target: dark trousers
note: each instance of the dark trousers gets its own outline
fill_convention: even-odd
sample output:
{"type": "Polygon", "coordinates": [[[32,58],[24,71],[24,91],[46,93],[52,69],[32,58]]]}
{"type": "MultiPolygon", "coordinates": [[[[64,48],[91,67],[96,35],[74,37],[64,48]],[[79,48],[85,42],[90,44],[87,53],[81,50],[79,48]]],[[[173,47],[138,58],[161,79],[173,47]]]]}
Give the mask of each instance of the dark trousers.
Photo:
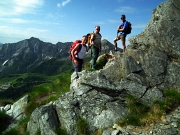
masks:
{"type": "Polygon", "coordinates": [[[78,60],[78,65],[76,65],[72,60],[72,63],[74,67],[75,72],[81,72],[82,71],[83,59],[80,59],[76,58],[77,62],[78,60]]]}
{"type": "Polygon", "coordinates": [[[96,61],[99,55],[100,49],[98,47],[94,46],[91,47],[92,51],[92,58],[90,67],[93,69],[95,68],[96,61]]]}

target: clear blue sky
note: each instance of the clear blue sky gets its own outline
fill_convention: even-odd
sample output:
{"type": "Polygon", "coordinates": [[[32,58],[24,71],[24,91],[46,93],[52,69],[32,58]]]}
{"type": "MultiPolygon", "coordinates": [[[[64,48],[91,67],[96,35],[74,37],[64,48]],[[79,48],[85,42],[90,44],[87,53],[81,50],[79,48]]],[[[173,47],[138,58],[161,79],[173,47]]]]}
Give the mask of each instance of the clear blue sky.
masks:
{"type": "MultiPolygon", "coordinates": [[[[126,20],[131,22],[133,29],[131,34],[127,36],[127,38],[138,34],[142,31],[147,24],[150,19],[152,14],[152,10],[158,6],[161,2],[165,2],[165,0],[0,0],[0,43],[12,43],[20,41],[31,37],[35,37],[45,42],[50,42],[54,44],[58,42],[70,42],[80,38],[84,35],[90,32],[93,32],[96,25],[100,25],[101,29],[102,39],[106,39],[112,43],[114,38],[116,37],[117,26],[121,24],[120,18],[121,14],[126,14],[126,20]]],[[[119,41],[117,46],[121,47],[121,42],[119,41]]]]}

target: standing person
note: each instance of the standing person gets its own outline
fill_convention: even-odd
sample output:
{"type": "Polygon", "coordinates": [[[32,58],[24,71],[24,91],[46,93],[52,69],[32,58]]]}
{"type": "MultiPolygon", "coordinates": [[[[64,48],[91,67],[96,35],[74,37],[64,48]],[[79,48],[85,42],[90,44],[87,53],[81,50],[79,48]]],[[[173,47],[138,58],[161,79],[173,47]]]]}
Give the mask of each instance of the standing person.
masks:
{"type": "MultiPolygon", "coordinates": [[[[87,41],[87,37],[86,35],[82,37],[81,43],[77,43],[75,47],[72,49],[71,53],[72,59],[72,63],[74,67],[76,73],[79,72],[81,72],[82,71],[83,59],[87,51],[87,47],[86,45],[87,41]],[[76,51],[79,51],[77,54],[76,51]]],[[[78,73],[77,76],[78,78],[78,73]]]]}
{"type": "Polygon", "coordinates": [[[91,35],[90,44],[92,52],[92,59],[90,64],[90,68],[94,70],[95,70],[95,66],[97,58],[98,58],[99,54],[101,51],[101,39],[102,37],[100,33],[100,26],[95,26],[95,32],[91,35]]]}
{"type": "Polygon", "coordinates": [[[117,41],[121,39],[122,43],[123,51],[124,53],[126,48],[125,42],[126,38],[127,33],[126,35],[126,30],[128,26],[128,22],[126,21],[126,17],[124,14],[122,15],[121,16],[122,23],[119,27],[118,25],[117,32],[117,33],[120,32],[120,35],[115,38],[114,41],[114,48],[115,46],[114,50],[117,51],[117,41]]]}

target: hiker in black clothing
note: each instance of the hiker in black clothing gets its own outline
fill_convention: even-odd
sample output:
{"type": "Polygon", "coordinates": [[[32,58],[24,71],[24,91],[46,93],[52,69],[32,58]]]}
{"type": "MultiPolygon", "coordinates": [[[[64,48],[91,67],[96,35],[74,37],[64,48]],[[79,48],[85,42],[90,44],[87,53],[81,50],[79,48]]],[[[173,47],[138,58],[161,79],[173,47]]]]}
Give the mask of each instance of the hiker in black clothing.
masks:
{"type": "Polygon", "coordinates": [[[126,20],[126,16],[125,15],[121,15],[122,24],[119,26],[118,26],[117,30],[118,34],[120,31],[120,35],[118,36],[117,34],[117,36],[114,40],[114,48],[115,46],[114,50],[117,51],[117,41],[121,39],[122,43],[123,51],[124,53],[126,48],[125,42],[126,38],[126,31],[125,30],[128,26],[128,22],[126,20]]]}

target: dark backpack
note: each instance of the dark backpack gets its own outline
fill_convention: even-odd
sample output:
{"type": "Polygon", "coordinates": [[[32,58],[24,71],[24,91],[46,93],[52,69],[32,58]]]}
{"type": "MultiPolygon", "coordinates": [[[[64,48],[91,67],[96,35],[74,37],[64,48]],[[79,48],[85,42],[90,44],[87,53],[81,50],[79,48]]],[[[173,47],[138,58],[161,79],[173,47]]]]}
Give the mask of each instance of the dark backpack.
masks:
{"type": "Polygon", "coordinates": [[[125,32],[127,33],[125,34],[130,34],[132,29],[132,24],[131,23],[127,21],[128,25],[125,32]]]}
{"type": "MultiPolygon", "coordinates": [[[[70,47],[70,51],[69,49],[70,54],[69,58],[72,60],[71,52],[77,44],[81,43],[81,40],[76,40],[75,43],[74,41],[70,47]]],[[[76,55],[80,52],[81,48],[81,46],[80,46],[77,51],[76,50],[74,55],[76,55]]]]}

